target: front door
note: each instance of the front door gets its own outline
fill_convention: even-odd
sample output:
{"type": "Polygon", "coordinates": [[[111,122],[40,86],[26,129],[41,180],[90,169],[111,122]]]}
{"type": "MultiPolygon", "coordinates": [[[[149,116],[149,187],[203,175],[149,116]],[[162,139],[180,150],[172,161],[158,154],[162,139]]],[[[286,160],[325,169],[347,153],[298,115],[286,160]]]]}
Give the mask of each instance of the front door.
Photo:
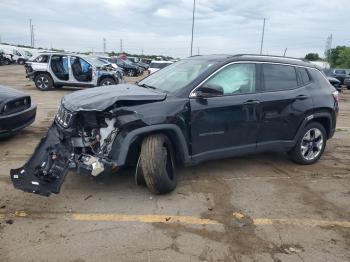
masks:
{"type": "Polygon", "coordinates": [[[257,110],[259,102],[256,92],[257,83],[256,76],[256,65],[252,63],[238,63],[225,66],[218,71],[203,84],[215,85],[223,88],[224,95],[219,97],[201,98],[190,98],[191,112],[191,125],[192,155],[195,157],[204,158],[222,157],[230,155],[238,150],[255,150],[259,123],[257,110]]]}

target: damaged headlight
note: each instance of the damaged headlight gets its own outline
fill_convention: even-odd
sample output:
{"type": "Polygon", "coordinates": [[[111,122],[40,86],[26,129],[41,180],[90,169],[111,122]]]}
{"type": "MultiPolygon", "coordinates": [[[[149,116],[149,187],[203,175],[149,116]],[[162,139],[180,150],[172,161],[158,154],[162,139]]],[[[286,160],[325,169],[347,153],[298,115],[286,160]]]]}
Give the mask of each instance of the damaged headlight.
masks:
{"type": "Polygon", "coordinates": [[[71,123],[73,114],[62,106],[64,105],[61,105],[58,110],[57,114],[56,115],[56,122],[57,122],[62,126],[65,128],[69,127],[71,123]]]}

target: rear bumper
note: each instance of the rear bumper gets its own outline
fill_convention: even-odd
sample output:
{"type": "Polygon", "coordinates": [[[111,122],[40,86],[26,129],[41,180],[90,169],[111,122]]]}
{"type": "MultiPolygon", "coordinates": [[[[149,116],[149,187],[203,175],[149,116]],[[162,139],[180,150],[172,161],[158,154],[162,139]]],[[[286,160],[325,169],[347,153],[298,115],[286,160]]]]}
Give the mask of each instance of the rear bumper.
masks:
{"type": "Polygon", "coordinates": [[[36,114],[36,110],[37,108],[35,104],[32,104],[31,107],[23,111],[9,115],[4,116],[0,116],[0,137],[10,135],[17,132],[22,129],[28,126],[34,122],[36,114]]]}

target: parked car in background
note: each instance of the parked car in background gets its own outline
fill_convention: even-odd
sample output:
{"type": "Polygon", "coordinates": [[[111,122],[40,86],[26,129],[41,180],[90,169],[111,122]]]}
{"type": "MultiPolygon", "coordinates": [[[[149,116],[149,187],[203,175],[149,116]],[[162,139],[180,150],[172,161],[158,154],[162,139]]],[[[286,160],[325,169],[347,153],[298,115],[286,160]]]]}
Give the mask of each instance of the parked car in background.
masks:
{"type": "Polygon", "coordinates": [[[316,163],[323,154],[328,139],[332,137],[335,131],[338,109],[338,93],[316,66],[298,59],[256,55],[212,55],[210,56],[197,56],[184,59],[148,76],[137,84],[123,84],[116,86],[108,86],[74,92],[65,96],[46,137],[42,139],[29,160],[24,166],[11,170],[11,178],[15,187],[24,191],[48,196],[52,193],[58,193],[69,169],[73,169],[82,174],[93,176],[108,174],[127,166],[135,166],[135,182],[146,185],[154,194],[163,194],[174,190],[177,184],[177,175],[176,166],[197,164],[208,160],[267,151],[287,152],[291,159],[298,164],[307,165],[316,163]]]}
{"type": "Polygon", "coordinates": [[[15,89],[3,86],[0,86],[0,138],[10,136],[15,134],[22,129],[28,126],[34,122],[36,114],[36,105],[31,102],[31,97],[15,89]]]}
{"type": "Polygon", "coordinates": [[[345,69],[333,69],[330,76],[335,78],[339,80],[341,83],[342,86],[344,83],[344,81],[347,75],[347,70],[345,69]]]}
{"type": "Polygon", "coordinates": [[[148,69],[148,73],[151,74],[152,74],[163,68],[164,68],[169,65],[173,64],[173,62],[169,61],[163,61],[153,60],[150,64],[148,69]]]}
{"type": "Polygon", "coordinates": [[[110,62],[115,63],[120,67],[122,68],[125,74],[126,75],[130,77],[135,77],[141,74],[142,72],[141,68],[137,66],[136,66],[130,62],[117,57],[113,57],[109,59],[110,62]]]}
{"type": "Polygon", "coordinates": [[[83,56],[77,54],[61,53],[43,53],[38,56],[32,61],[26,63],[25,66],[27,77],[35,82],[36,87],[40,90],[45,91],[54,88],[59,88],[64,86],[93,87],[103,85],[111,85],[120,83],[122,81],[121,76],[113,67],[104,63],[93,57],[83,56]]]}
{"type": "Polygon", "coordinates": [[[117,65],[118,64],[112,63],[108,60],[110,59],[106,57],[98,57],[95,59],[97,59],[103,63],[107,66],[109,66],[113,68],[117,73],[119,77],[119,79],[123,80],[124,70],[117,65]]]}
{"type": "Polygon", "coordinates": [[[10,60],[11,58],[11,62],[16,63],[22,65],[28,60],[28,58],[25,54],[23,50],[23,49],[13,46],[2,45],[1,48],[7,56],[10,60]]]}
{"type": "Polygon", "coordinates": [[[337,91],[341,92],[342,91],[342,87],[341,82],[337,79],[336,78],[327,76],[328,81],[335,87],[337,91]]]}
{"type": "Polygon", "coordinates": [[[345,78],[344,80],[344,84],[348,90],[349,88],[350,90],[350,73],[348,73],[345,78]]]}

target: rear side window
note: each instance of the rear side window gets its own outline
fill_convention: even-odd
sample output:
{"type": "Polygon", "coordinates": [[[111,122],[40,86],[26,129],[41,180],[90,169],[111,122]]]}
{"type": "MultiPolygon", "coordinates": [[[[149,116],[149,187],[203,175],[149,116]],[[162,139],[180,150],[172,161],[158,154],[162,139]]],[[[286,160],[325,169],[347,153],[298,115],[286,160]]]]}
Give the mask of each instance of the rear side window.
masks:
{"type": "Polygon", "coordinates": [[[337,74],[346,74],[346,71],[344,70],[335,70],[334,73],[337,74]]]}
{"type": "Polygon", "coordinates": [[[302,68],[298,67],[296,69],[300,80],[302,85],[306,85],[310,83],[311,83],[311,79],[308,72],[306,68],[302,68]]]}
{"type": "Polygon", "coordinates": [[[298,85],[296,73],[295,69],[293,66],[283,65],[267,64],[263,64],[263,75],[264,79],[265,91],[280,91],[294,89],[298,87],[298,85]]]}

